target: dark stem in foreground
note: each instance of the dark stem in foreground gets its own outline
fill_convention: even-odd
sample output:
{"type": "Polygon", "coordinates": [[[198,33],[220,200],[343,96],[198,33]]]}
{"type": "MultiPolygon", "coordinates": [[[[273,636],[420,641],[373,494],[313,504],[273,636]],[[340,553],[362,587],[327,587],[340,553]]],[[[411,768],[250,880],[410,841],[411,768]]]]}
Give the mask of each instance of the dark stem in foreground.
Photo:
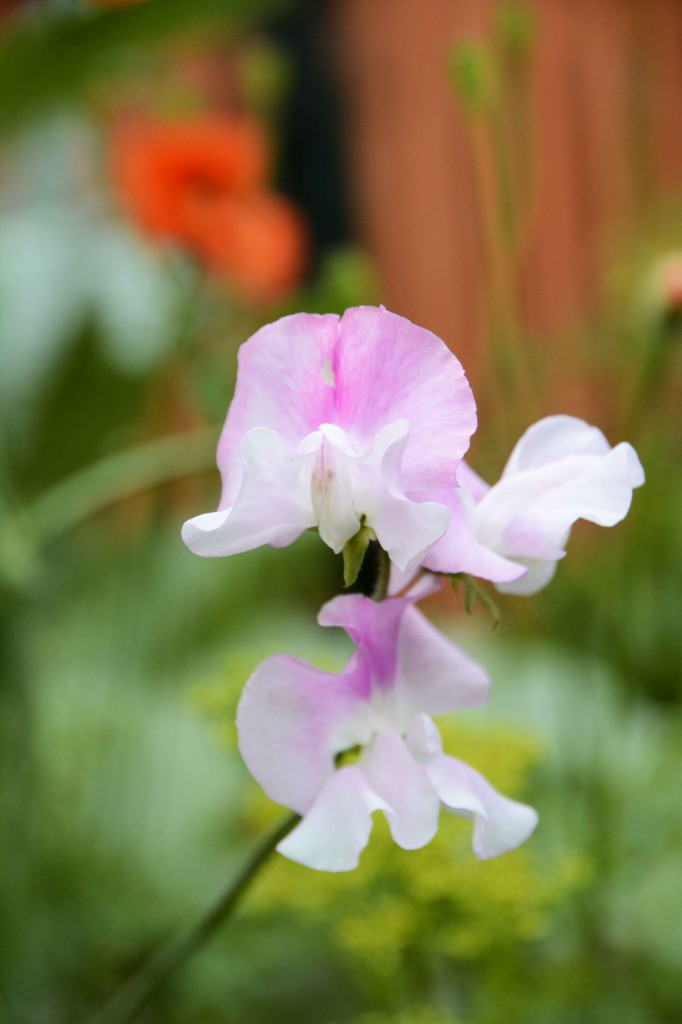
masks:
{"type": "Polygon", "coordinates": [[[233,883],[221,894],[217,900],[189,930],[163,947],[128,981],[117,991],[109,1002],[90,1019],[90,1024],[127,1024],[162,983],[168,978],[210,938],[229,916],[252,881],[280,841],[293,829],[300,819],[299,814],[293,814],[280,824],[272,834],[265,839],[233,883]]]}

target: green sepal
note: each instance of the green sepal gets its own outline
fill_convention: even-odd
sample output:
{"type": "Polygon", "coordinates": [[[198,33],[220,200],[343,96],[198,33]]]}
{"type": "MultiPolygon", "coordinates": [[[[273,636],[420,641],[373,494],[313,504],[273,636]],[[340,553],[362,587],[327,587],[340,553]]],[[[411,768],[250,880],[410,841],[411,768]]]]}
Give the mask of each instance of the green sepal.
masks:
{"type": "Polygon", "coordinates": [[[344,579],[344,587],[351,587],[357,579],[365,557],[370,542],[376,539],[374,531],[363,523],[358,531],[345,545],[343,549],[344,579]]]}
{"type": "Polygon", "coordinates": [[[470,616],[476,603],[479,600],[487,609],[493,621],[493,629],[497,628],[501,619],[501,614],[497,605],[490,595],[480,587],[474,577],[467,573],[451,574],[452,589],[457,593],[460,583],[464,588],[464,596],[463,600],[465,612],[470,616]]]}

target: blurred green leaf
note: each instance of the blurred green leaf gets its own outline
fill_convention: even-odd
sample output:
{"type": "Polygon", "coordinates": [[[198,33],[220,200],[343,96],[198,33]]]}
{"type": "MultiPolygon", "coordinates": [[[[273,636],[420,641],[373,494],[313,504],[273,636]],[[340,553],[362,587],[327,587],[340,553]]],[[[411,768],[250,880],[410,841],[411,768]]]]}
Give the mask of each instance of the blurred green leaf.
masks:
{"type": "Polygon", "coordinates": [[[234,29],[253,24],[293,6],[296,0],[150,0],[138,5],[72,16],[55,16],[40,22],[23,24],[7,34],[0,53],[0,124],[4,132],[15,130],[27,120],[48,108],[77,98],[90,81],[113,75],[125,69],[129,55],[158,41],[214,21],[221,21],[226,29],[234,29]]]}

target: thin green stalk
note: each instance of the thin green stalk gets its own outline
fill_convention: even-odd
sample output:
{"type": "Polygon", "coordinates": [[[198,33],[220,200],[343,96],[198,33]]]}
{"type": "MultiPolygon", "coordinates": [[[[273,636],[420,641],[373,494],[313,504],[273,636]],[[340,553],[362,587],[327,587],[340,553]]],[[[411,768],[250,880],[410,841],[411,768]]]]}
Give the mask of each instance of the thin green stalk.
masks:
{"type": "Polygon", "coordinates": [[[259,846],[243,870],[196,923],[186,932],[160,949],[135,975],[116,992],[110,1002],[90,1019],[90,1024],[128,1024],[160,986],[209,940],[230,915],[254,878],[267,861],[278,844],[300,821],[299,814],[291,814],[259,846]]]}
{"type": "Polygon", "coordinates": [[[215,428],[210,428],[190,433],[172,435],[143,444],[105,458],[57,484],[18,513],[25,525],[42,543],[48,542],[110,505],[142,490],[210,469],[214,465],[215,428]]]}

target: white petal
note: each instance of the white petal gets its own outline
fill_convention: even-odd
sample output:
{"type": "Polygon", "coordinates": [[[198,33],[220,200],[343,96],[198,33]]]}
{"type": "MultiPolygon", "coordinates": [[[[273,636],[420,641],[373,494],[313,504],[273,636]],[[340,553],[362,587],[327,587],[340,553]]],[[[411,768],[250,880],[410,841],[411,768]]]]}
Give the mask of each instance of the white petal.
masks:
{"type": "Polygon", "coordinates": [[[578,418],[565,415],[546,416],[527,429],[516,444],[502,474],[502,478],[543,466],[567,456],[582,455],[604,455],[611,449],[605,435],[597,428],[578,418]]]}
{"type": "Polygon", "coordinates": [[[372,812],[386,809],[386,805],[369,785],[362,770],[356,764],[339,769],[332,775],[301,822],[277,847],[277,851],[290,859],[317,870],[335,872],[353,870],[358,864],[360,854],[367,844],[372,828],[372,812]]]}
{"type": "Polygon", "coordinates": [[[454,813],[473,818],[474,826],[472,846],[477,856],[482,859],[492,858],[517,847],[527,839],[536,827],[538,819],[537,812],[531,807],[509,799],[498,793],[483,776],[462,761],[435,753],[426,763],[428,774],[443,804],[454,813]]]}
{"type": "MultiPolygon", "coordinates": [[[[527,574],[515,581],[507,583],[496,583],[495,586],[498,591],[521,596],[530,596],[542,590],[554,577],[557,567],[557,561],[539,561],[530,559],[525,562],[528,566],[527,574]]],[[[518,559],[519,563],[524,564],[524,559],[518,559]]]]}
{"type": "Polygon", "coordinates": [[[416,849],[428,844],[437,832],[440,802],[425,769],[413,759],[404,742],[396,732],[384,730],[377,734],[367,752],[363,756],[360,765],[372,790],[385,804],[384,810],[394,841],[404,849],[416,849]]]}
{"type": "Polygon", "coordinates": [[[344,433],[337,428],[331,433],[328,426],[320,431],[320,444],[312,474],[311,487],[312,504],[321,539],[336,553],[340,553],[345,545],[360,530],[361,522],[355,511],[352,477],[352,461],[343,450],[346,445],[346,440],[335,435],[344,433]]]}
{"type": "Polygon", "coordinates": [[[407,747],[414,758],[421,763],[424,763],[436,755],[442,754],[442,743],[439,731],[429,716],[423,713],[418,713],[411,720],[407,731],[406,740],[407,747]]]}
{"type": "Polygon", "coordinates": [[[468,520],[479,542],[498,554],[528,568],[529,573],[516,583],[512,578],[495,580],[506,593],[534,593],[547,583],[553,574],[556,561],[562,557],[571,527],[580,518],[605,526],[612,526],[624,518],[631,504],[633,488],[642,484],[644,476],[638,459],[630,444],[622,443],[611,449],[602,433],[584,422],[570,417],[550,417],[531,427],[517,444],[501,478],[478,503],[467,509],[468,520]]]}
{"type": "Polygon", "coordinates": [[[241,450],[243,477],[234,505],[229,509],[199,516],[185,523],[182,532],[183,540],[192,551],[202,556],[221,556],[246,551],[264,544],[280,547],[290,544],[306,529],[315,524],[310,493],[310,477],[313,455],[291,455],[280,436],[274,431],[264,428],[255,428],[246,435],[241,450]]]}
{"type": "Polygon", "coordinates": [[[401,572],[408,573],[417,568],[424,556],[446,531],[451,516],[446,506],[435,502],[413,501],[404,494],[401,479],[401,465],[408,439],[409,424],[403,420],[389,425],[378,434],[371,453],[358,467],[362,505],[361,509],[366,515],[367,524],[375,530],[379,542],[401,572]]]}

